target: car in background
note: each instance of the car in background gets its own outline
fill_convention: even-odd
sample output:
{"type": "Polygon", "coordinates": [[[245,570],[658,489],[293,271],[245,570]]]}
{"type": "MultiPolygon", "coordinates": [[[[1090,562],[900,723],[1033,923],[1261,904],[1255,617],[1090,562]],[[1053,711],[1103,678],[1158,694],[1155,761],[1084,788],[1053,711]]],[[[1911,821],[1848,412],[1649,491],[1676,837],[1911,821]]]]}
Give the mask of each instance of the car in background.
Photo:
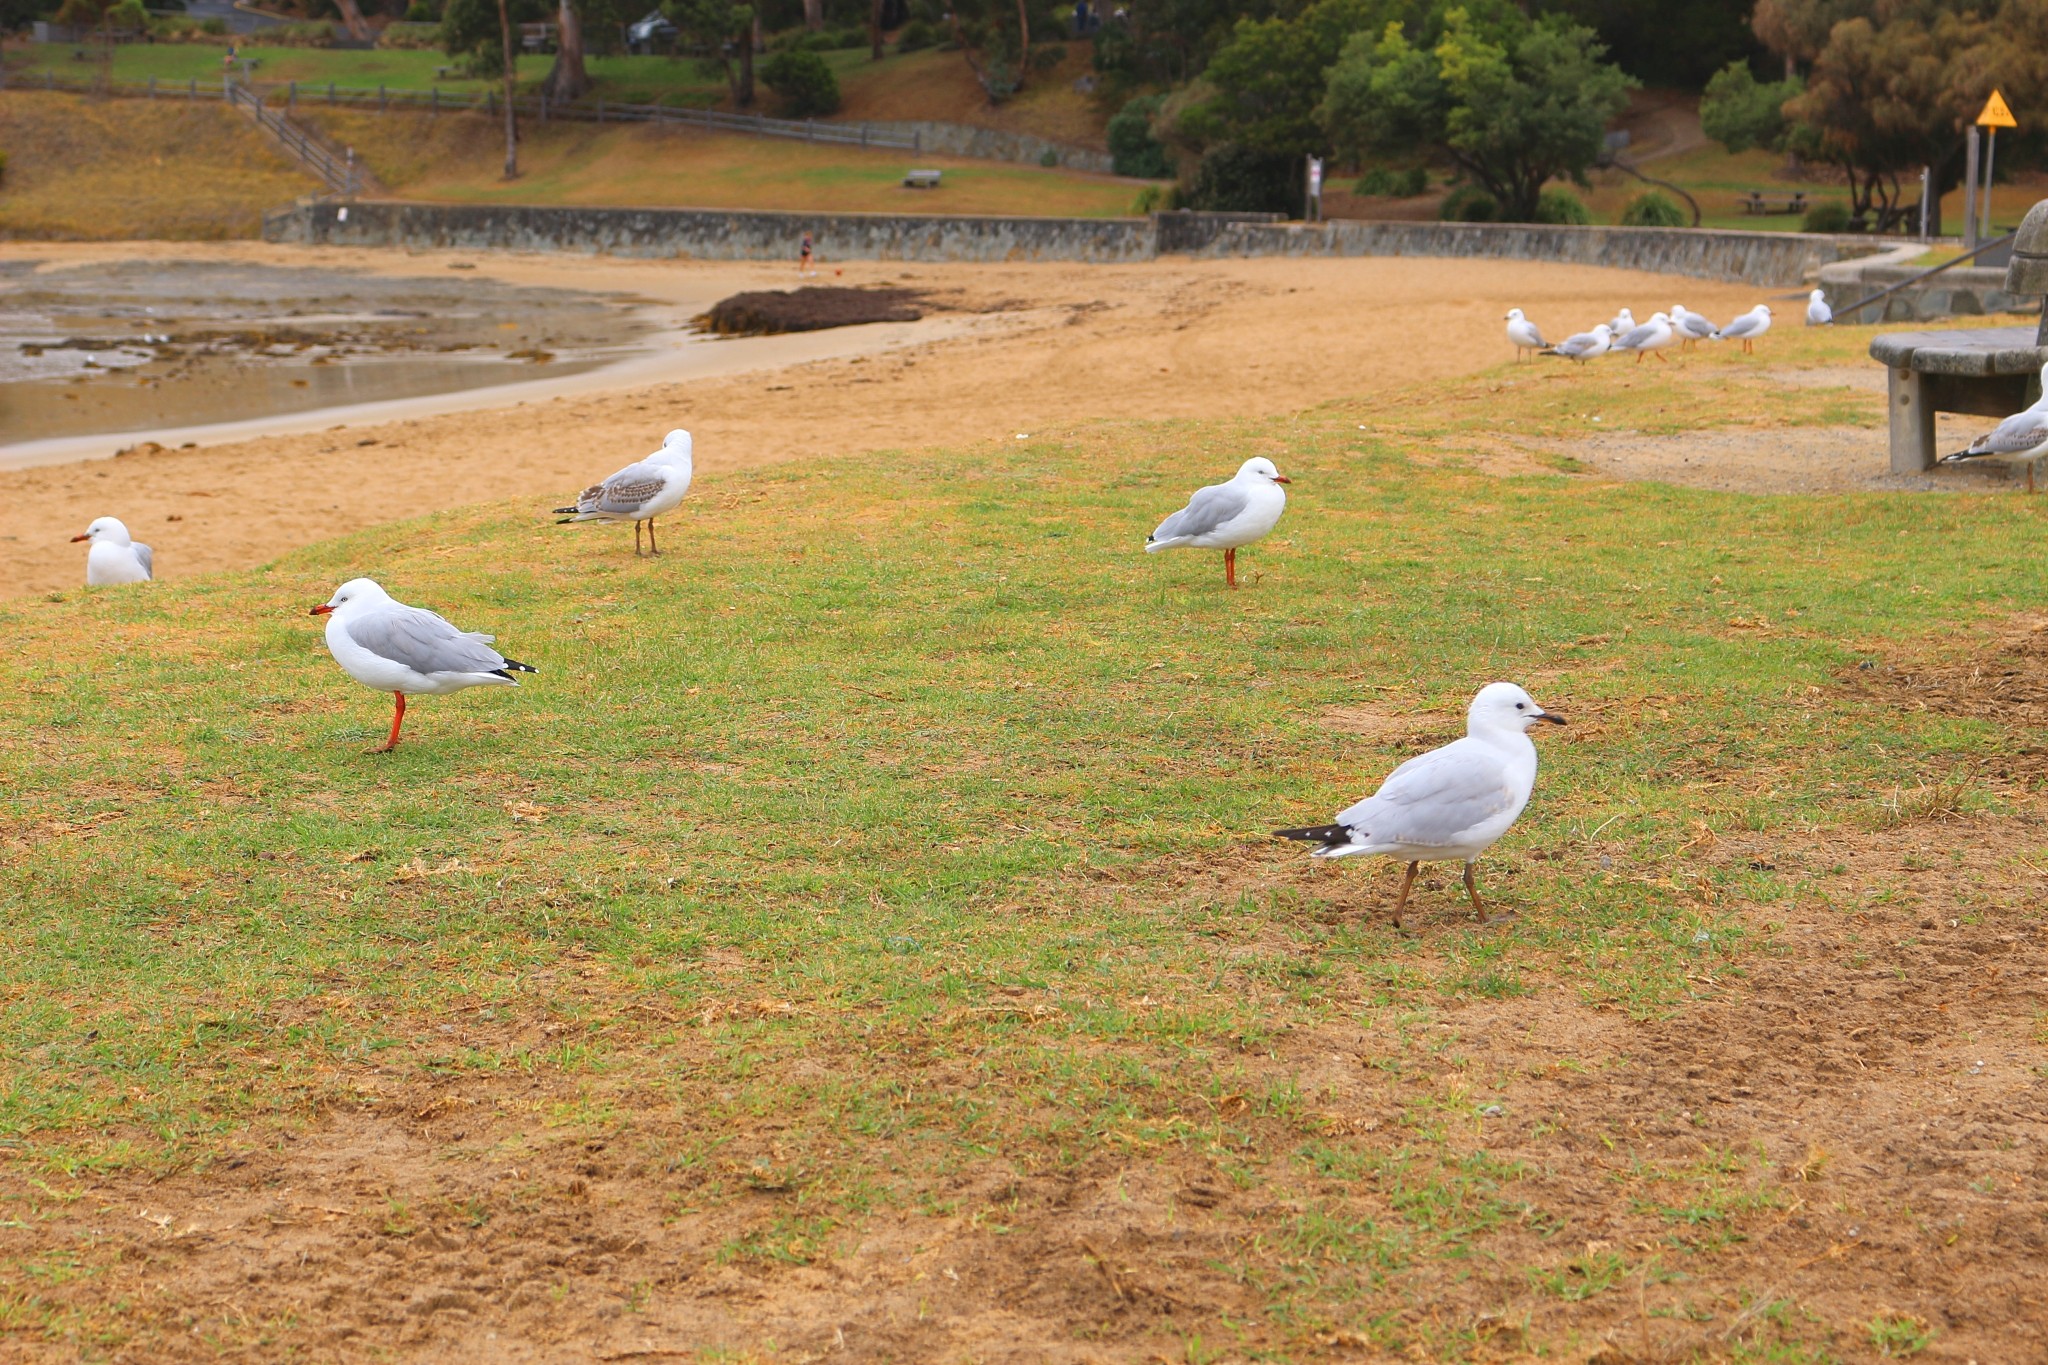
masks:
{"type": "Polygon", "coordinates": [[[659,50],[672,50],[679,36],[678,28],[659,10],[655,10],[626,28],[626,46],[630,53],[650,53],[659,50]]]}

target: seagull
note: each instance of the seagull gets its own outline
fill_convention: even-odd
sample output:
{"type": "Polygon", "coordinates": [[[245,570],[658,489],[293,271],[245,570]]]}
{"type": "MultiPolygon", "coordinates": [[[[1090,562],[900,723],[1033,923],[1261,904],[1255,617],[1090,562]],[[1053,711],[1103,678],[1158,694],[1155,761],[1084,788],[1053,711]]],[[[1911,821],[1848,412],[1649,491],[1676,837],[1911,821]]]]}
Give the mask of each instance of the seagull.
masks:
{"type": "Polygon", "coordinates": [[[1516,348],[1518,360],[1522,359],[1525,351],[1542,351],[1547,345],[1535,324],[1528,321],[1520,308],[1513,308],[1505,315],[1507,337],[1516,348]]]}
{"type": "Polygon", "coordinates": [[[1182,547],[1223,550],[1227,585],[1235,589],[1235,555],[1237,548],[1260,540],[1273,530],[1284,510],[1287,496],[1280,485],[1290,484],[1269,459],[1257,456],[1244,462],[1230,482],[1199,488],[1184,508],[1165,519],[1147,539],[1147,553],[1182,547]]]}
{"type": "Polygon", "coordinates": [[[1736,318],[1713,334],[1714,340],[1740,339],[1744,353],[1753,353],[1753,344],[1755,340],[1765,334],[1771,326],[1772,312],[1767,305],[1759,304],[1747,313],[1736,318]]]}
{"type": "Polygon", "coordinates": [[[1964,450],[1944,456],[1939,463],[1959,463],[1982,458],[1991,458],[2002,462],[2024,464],[2027,475],[2027,492],[2034,492],[2035,463],[2048,453],[2048,363],[2042,369],[2043,396],[2027,409],[2004,420],[1993,431],[1977,438],[1964,450]]]}
{"type": "Polygon", "coordinates": [[[678,507],[690,487],[693,471],[691,434],[679,428],[668,433],[660,450],[614,473],[600,483],[583,490],[575,506],[552,509],[564,519],[556,524],[593,520],[610,521],[631,520],[636,526],[636,557],[640,556],[641,523],[645,522],[651,554],[658,555],[654,526],[655,518],[678,507]]]}
{"type": "Polygon", "coordinates": [[[1274,831],[1278,838],[1315,842],[1312,857],[1331,858],[1380,853],[1408,863],[1392,918],[1397,929],[1420,861],[1463,860],[1465,887],[1480,921],[1489,922],[1474,883],[1474,863],[1512,826],[1530,798],[1537,769],[1537,750],[1526,732],[1539,721],[1562,725],[1565,719],[1541,708],[1520,685],[1496,681],[1479,690],[1469,707],[1466,737],[1405,761],[1388,776],[1374,795],[1341,812],[1330,825],[1274,831]]]}
{"type": "Polygon", "coordinates": [[[1674,305],[1670,315],[1671,324],[1678,334],[1683,348],[1698,341],[1713,339],[1716,329],[1709,319],[1680,305],[1674,305]]]}
{"type": "Polygon", "coordinates": [[[1612,348],[1617,351],[1634,351],[1639,364],[1644,354],[1655,354],[1660,363],[1665,359],[1656,352],[1677,342],[1678,336],[1668,315],[1660,311],[1654,314],[1649,322],[1634,328],[1614,340],[1612,348]]]}
{"type": "Polygon", "coordinates": [[[1832,309],[1826,301],[1824,289],[1816,288],[1810,292],[1806,313],[1806,323],[1810,326],[1819,326],[1832,324],[1833,319],[1832,309]]]}
{"type": "Polygon", "coordinates": [[[1611,333],[1616,337],[1624,336],[1638,325],[1633,317],[1631,310],[1624,306],[1616,316],[1607,325],[1611,333]]]}
{"type": "Polygon", "coordinates": [[[85,533],[72,537],[72,542],[91,541],[92,546],[88,553],[86,579],[88,586],[117,585],[151,581],[153,577],[153,552],[149,546],[133,541],[124,523],[112,517],[100,517],[91,522],[85,533]]]}
{"type": "Polygon", "coordinates": [[[460,631],[438,614],[394,601],[375,581],[361,577],[342,584],[327,603],[310,608],[310,614],[327,616],[324,641],[344,673],[363,685],[395,694],[396,708],[387,743],[369,752],[389,752],[397,747],[408,694],[447,694],[478,685],[518,685],[514,672],[538,673],[534,667],[508,659],[490,646],[495,636],[460,631]]]}
{"type": "Polygon", "coordinates": [[[1612,345],[1612,332],[1607,323],[1595,326],[1591,332],[1576,334],[1538,354],[1559,356],[1582,364],[1608,352],[1612,345]]]}

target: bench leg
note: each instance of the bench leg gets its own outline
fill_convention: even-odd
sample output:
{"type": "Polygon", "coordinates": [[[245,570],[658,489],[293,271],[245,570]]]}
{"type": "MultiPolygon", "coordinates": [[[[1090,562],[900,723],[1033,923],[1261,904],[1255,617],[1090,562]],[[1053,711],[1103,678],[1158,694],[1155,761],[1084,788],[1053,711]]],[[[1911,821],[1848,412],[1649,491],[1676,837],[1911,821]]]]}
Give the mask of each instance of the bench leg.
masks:
{"type": "Polygon", "coordinates": [[[1889,370],[1889,445],[1891,470],[1896,473],[1918,473],[1932,469],[1936,462],[1935,439],[1935,414],[1925,377],[1914,371],[1894,367],[1889,370]]]}

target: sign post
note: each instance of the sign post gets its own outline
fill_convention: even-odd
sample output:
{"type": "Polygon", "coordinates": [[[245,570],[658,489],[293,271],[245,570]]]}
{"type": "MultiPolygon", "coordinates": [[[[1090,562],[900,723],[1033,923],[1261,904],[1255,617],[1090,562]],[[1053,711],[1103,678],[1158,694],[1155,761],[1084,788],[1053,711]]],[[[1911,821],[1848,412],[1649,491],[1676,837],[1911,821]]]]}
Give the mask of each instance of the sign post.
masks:
{"type": "Polygon", "coordinates": [[[1306,194],[1305,215],[1308,222],[1320,222],[1323,172],[1324,168],[1322,158],[1311,155],[1307,157],[1306,174],[1306,194]]]}
{"type": "Polygon", "coordinates": [[[1966,158],[1963,243],[1965,253],[1975,252],[1977,245],[1977,226],[1976,221],[1979,154],[1979,129],[1973,124],[1966,129],[1966,158]]]}
{"type": "Polygon", "coordinates": [[[1991,220],[1991,191],[1996,132],[2000,128],[2017,129],[2017,124],[2001,92],[1994,88],[1977,118],[1975,126],[1987,129],[1987,134],[1983,180],[1983,208],[1978,220],[1987,236],[1993,231],[1991,220]]]}

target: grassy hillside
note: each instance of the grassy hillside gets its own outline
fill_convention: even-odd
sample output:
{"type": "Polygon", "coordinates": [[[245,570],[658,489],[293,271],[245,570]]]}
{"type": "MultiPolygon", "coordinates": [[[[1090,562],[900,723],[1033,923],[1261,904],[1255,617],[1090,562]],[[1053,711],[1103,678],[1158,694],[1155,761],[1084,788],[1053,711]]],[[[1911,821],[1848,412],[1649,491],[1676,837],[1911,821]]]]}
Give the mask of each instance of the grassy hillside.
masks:
{"type": "Polygon", "coordinates": [[[245,117],[212,103],[104,101],[58,94],[0,92],[0,147],[8,156],[4,185],[0,183],[0,237],[105,240],[154,237],[209,239],[256,236],[262,213],[321,187],[245,117]]]}
{"type": "MultiPolygon", "coordinates": [[[[29,1354],[365,1354],[462,1356],[554,1339],[579,1352],[785,1359],[831,1347],[904,1360],[1082,1346],[1106,1359],[1578,1356],[1619,1335],[1674,1357],[1822,1362],[1934,1337],[1988,1359],[2044,1266],[1996,1220],[2024,1194],[2044,1048],[2027,983],[2041,976],[2039,782],[2029,711],[1904,704],[1903,670],[1969,665],[2038,602],[2038,502],[2009,497],[1759,498],[1541,474],[1479,475],[1471,454],[1591,429],[1840,424],[1842,391],[1784,384],[1724,352],[1674,373],[1501,371],[1446,389],[1255,423],[1109,426],[705,480],[646,561],[618,530],[556,528],[533,506],[477,508],[287,552],[260,572],[6,605],[0,765],[0,954],[0,1330],[29,1354]],[[1448,874],[1419,889],[1412,938],[1386,927],[1390,868],[1316,866],[1263,831],[1324,818],[1409,752],[1452,735],[1473,687],[1515,677],[1574,723],[1545,737],[1536,801],[1483,876],[1513,926],[1475,930],[1448,874]],[[338,675],[304,610],[361,572],[500,640],[542,671],[521,688],[422,701],[397,754],[375,758],[389,704],[338,675]],[[1294,477],[1289,519],[1244,561],[1256,584],[1226,593],[1214,555],[1139,553],[1156,518],[1254,452],[1294,477]],[[1862,1158],[1920,1128],[1929,1067],[1960,1088],[1943,1122],[1984,1131],[1941,1165],[1862,1158]],[[1974,1273],[1996,1246],[2010,1278],[1974,1273]]],[[[1775,353],[1854,359],[1851,339],[1774,336],[1775,353]]]]}

